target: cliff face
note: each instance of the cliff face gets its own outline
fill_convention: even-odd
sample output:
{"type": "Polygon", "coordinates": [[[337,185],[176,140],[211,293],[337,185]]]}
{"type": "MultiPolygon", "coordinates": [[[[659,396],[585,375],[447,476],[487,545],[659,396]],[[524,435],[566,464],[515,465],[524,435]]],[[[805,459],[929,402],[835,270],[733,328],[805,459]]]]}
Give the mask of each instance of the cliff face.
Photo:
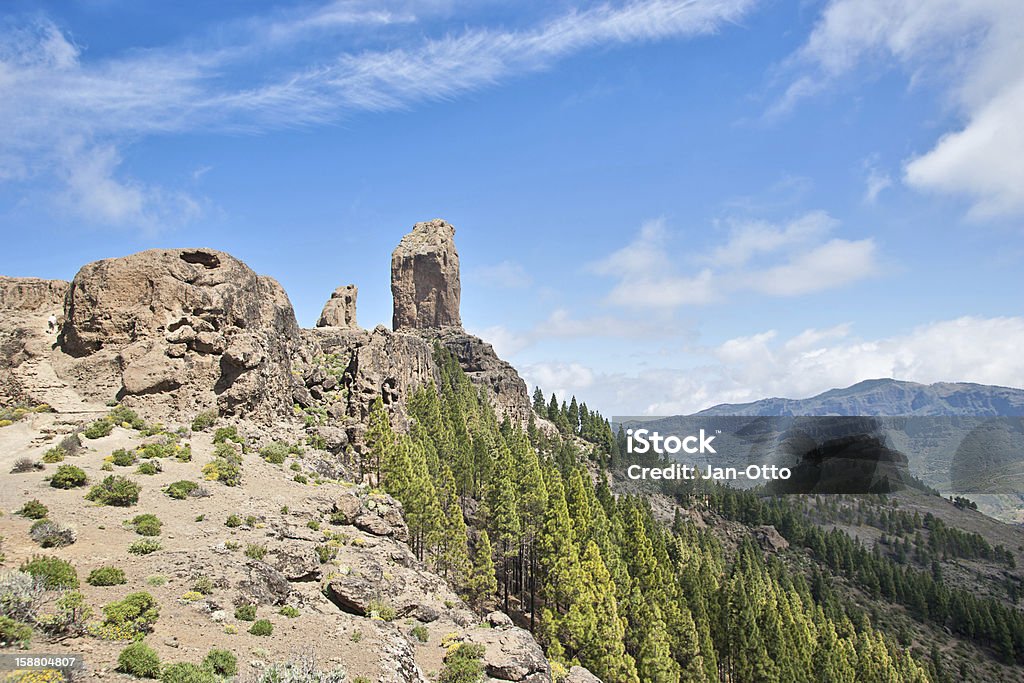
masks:
{"type": "Polygon", "coordinates": [[[63,308],[63,301],[70,283],[62,280],[50,280],[35,278],[17,278],[0,276],[0,310],[13,311],[59,310],[63,308]]]}

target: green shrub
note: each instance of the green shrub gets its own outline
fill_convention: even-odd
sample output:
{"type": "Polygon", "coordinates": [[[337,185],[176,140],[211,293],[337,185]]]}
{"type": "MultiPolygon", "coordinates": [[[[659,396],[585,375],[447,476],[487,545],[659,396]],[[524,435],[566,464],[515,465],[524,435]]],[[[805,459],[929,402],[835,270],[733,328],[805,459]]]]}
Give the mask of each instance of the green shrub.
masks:
{"type": "Polygon", "coordinates": [[[376,618],[385,621],[392,621],[396,616],[396,611],[392,606],[380,600],[370,600],[367,606],[370,618],[376,618]]]}
{"type": "Polygon", "coordinates": [[[235,426],[228,426],[226,427],[218,428],[215,432],[213,442],[215,444],[226,443],[224,442],[231,441],[242,445],[243,440],[239,435],[235,426]]]}
{"type": "Polygon", "coordinates": [[[135,634],[147,633],[159,617],[159,607],[155,598],[147,592],[135,592],[127,595],[124,599],[107,604],[102,609],[104,615],[103,626],[113,629],[122,629],[135,634]]]}
{"type": "Polygon", "coordinates": [[[305,475],[301,474],[296,474],[293,478],[295,482],[302,484],[308,484],[308,479],[305,475]]]}
{"type": "Polygon", "coordinates": [[[68,489],[83,486],[87,483],[87,477],[84,471],[79,467],[72,465],[61,465],[54,474],[50,481],[51,487],[63,489],[68,489]]]}
{"type": "Polygon", "coordinates": [[[207,480],[214,481],[218,481],[228,486],[238,486],[241,482],[241,469],[238,464],[227,459],[219,457],[208,463],[202,468],[202,472],[207,480]]]}
{"type": "Polygon", "coordinates": [[[123,448],[114,451],[111,457],[111,461],[114,465],[122,467],[127,467],[136,463],[137,458],[134,452],[131,452],[123,448]]]}
{"type": "Polygon", "coordinates": [[[175,455],[178,448],[176,444],[172,442],[166,442],[164,443],[151,443],[141,446],[138,450],[139,457],[146,460],[170,457],[175,455]]]}
{"type": "Polygon", "coordinates": [[[215,673],[209,669],[194,663],[179,662],[166,666],[161,673],[160,680],[164,683],[218,683],[218,679],[215,673]]]}
{"type": "Polygon", "coordinates": [[[145,423],[133,410],[121,405],[117,405],[108,415],[108,420],[113,424],[124,426],[131,429],[140,430],[145,428],[145,423]]]}
{"type": "Polygon", "coordinates": [[[92,615],[92,610],[86,602],[83,594],[76,590],[70,590],[63,593],[55,602],[56,612],[40,615],[35,622],[40,628],[53,635],[81,635],[85,630],[85,623],[92,615]]]}
{"type": "Polygon", "coordinates": [[[335,545],[328,544],[317,545],[315,549],[321,564],[325,564],[335,558],[338,553],[338,549],[335,545]]]}
{"type": "Polygon", "coordinates": [[[258,525],[259,521],[257,517],[253,515],[250,515],[245,518],[245,525],[251,527],[249,528],[254,528],[258,525]]]}
{"type": "Polygon", "coordinates": [[[157,652],[141,641],[127,646],[119,655],[118,660],[117,671],[141,678],[158,678],[160,673],[160,661],[157,652]]]}
{"type": "Polygon", "coordinates": [[[280,614],[289,618],[296,618],[300,615],[300,611],[296,608],[292,606],[286,605],[279,610],[280,614]]]}
{"type": "Polygon", "coordinates": [[[243,522],[241,518],[236,514],[232,514],[225,520],[225,525],[230,528],[236,528],[242,526],[243,522]]]}
{"type": "Polygon", "coordinates": [[[175,459],[181,462],[191,462],[192,458],[192,452],[190,444],[185,444],[179,447],[178,447],[175,453],[175,459]]]}
{"type": "MultiPolygon", "coordinates": [[[[346,671],[340,667],[326,671],[319,670],[314,656],[300,656],[291,661],[276,662],[263,668],[256,677],[252,679],[252,683],[349,683],[350,679],[346,671]]],[[[360,683],[357,678],[354,683],[360,683]]],[[[365,683],[369,683],[368,679],[365,683]]]]}
{"type": "Polygon", "coordinates": [[[212,580],[205,576],[199,578],[193,583],[192,590],[203,595],[209,595],[213,593],[215,586],[212,580]]]}
{"type": "Polygon", "coordinates": [[[199,485],[195,482],[187,480],[181,480],[168,485],[165,489],[165,493],[172,498],[180,500],[185,499],[199,489],[199,485]]]}
{"type": "Polygon", "coordinates": [[[246,604],[238,605],[235,610],[234,617],[241,621],[254,621],[257,613],[257,607],[255,604],[247,603],[246,604]]]}
{"type": "Polygon", "coordinates": [[[137,541],[129,545],[128,552],[137,555],[146,555],[152,553],[161,549],[161,543],[158,541],[150,539],[143,540],[137,541]]]}
{"type": "Polygon", "coordinates": [[[24,504],[17,512],[18,515],[31,519],[42,519],[46,517],[49,511],[47,507],[42,502],[37,499],[32,499],[24,504]]]}
{"type": "Polygon", "coordinates": [[[126,579],[124,571],[118,568],[111,566],[105,566],[91,571],[86,581],[90,585],[99,587],[106,586],[121,585],[126,583],[126,579]]]}
{"type": "Polygon", "coordinates": [[[320,529],[320,522],[317,520],[309,520],[307,523],[307,527],[315,531],[320,529]]]}
{"type": "Polygon", "coordinates": [[[142,514],[133,518],[130,523],[137,534],[150,537],[160,535],[162,526],[162,522],[158,519],[156,515],[150,514],[142,514]]]}
{"type": "Polygon", "coordinates": [[[260,449],[260,454],[263,459],[272,464],[283,464],[289,454],[289,448],[287,444],[278,441],[274,441],[260,449]]]}
{"type": "Polygon", "coordinates": [[[58,445],[47,450],[42,457],[42,462],[50,464],[55,463],[62,462],[65,458],[67,454],[63,448],[58,445]]]}
{"type": "Polygon", "coordinates": [[[107,476],[101,483],[93,486],[85,498],[103,505],[126,507],[137,503],[141,486],[123,476],[107,476]]]}
{"type": "Polygon", "coordinates": [[[140,464],[136,469],[136,473],[143,475],[155,475],[162,472],[162,467],[158,461],[154,460],[150,460],[140,464]]]}
{"type": "Polygon", "coordinates": [[[410,634],[420,642],[424,643],[428,642],[429,636],[429,631],[425,626],[421,625],[417,625],[411,629],[410,634]]]}
{"type": "Polygon", "coordinates": [[[256,636],[270,636],[273,632],[273,625],[269,620],[263,619],[259,619],[253,623],[249,630],[249,633],[256,636]]]}
{"type": "Polygon", "coordinates": [[[45,467],[43,463],[34,461],[31,458],[23,457],[17,460],[10,471],[11,474],[17,474],[34,471],[43,470],[45,467]]]}
{"type": "Polygon", "coordinates": [[[48,519],[43,519],[35,521],[30,529],[29,536],[43,548],[64,547],[73,544],[76,539],[76,535],[73,529],[48,519]]]}
{"type": "Polygon", "coordinates": [[[66,589],[76,589],[80,586],[76,570],[69,562],[53,556],[34,556],[32,559],[22,564],[19,570],[29,574],[40,580],[46,588],[55,590],[66,589]]]}
{"type": "Polygon", "coordinates": [[[481,660],[485,651],[483,645],[478,644],[462,643],[450,651],[444,658],[444,667],[439,674],[438,683],[478,683],[484,680],[484,668],[481,660]]]}
{"type": "Polygon", "coordinates": [[[192,431],[204,431],[214,425],[217,419],[217,411],[214,410],[210,410],[199,413],[194,419],[191,426],[192,431]]]}
{"type": "Polygon", "coordinates": [[[202,666],[223,677],[227,677],[236,675],[238,671],[237,664],[237,659],[233,653],[228,650],[214,648],[209,651],[203,661],[202,666]]]}
{"type": "Polygon", "coordinates": [[[82,433],[87,439],[96,439],[107,436],[112,432],[114,425],[108,418],[101,418],[88,426],[82,433]]]}
{"type": "Polygon", "coordinates": [[[245,553],[246,556],[252,559],[258,560],[262,560],[265,556],[267,552],[267,548],[262,545],[250,543],[246,546],[245,553]]]}
{"type": "Polygon", "coordinates": [[[31,626],[17,621],[7,616],[0,616],[0,647],[15,645],[23,649],[28,647],[33,634],[31,626]]]}

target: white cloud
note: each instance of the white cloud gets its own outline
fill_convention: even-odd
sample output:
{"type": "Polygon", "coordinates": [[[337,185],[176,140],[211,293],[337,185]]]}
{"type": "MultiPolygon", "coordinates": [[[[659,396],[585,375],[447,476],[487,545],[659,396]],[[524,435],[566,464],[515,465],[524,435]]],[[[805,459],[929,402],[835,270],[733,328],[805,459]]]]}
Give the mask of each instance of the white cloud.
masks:
{"type": "Polygon", "coordinates": [[[1019,124],[1024,114],[1024,5],[1017,0],[830,0],[805,44],[790,58],[788,66],[801,71],[768,114],[781,114],[863,64],[897,63],[911,75],[911,82],[932,81],[943,87],[961,122],[954,130],[946,132],[930,149],[906,161],[903,180],[917,189],[966,196],[973,202],[971,214],[981,219],[1024,212],[1024,145],[1024,135],[1019,124]]]}
{"type": "MultiPolygon", "coordinates": [[[[116,149],[142,136],[197,130],[253,131],[332,122],[354,111],[398,109],[420,102],[454,97],[515,75],[545,69],[558,60],[590,47],[706,34],[743,16],[755,0],[638,0],[574,10],[519,30],[468,28],[439,37],[403,38],[404,48],[371,49],[372,41],[393,42],[383,28],[416,20],[405,7],[358,2],[334,2],[235,23],[184,45],[139,50],[93,59],[52,21],[33,19],[0,34],[0,180],[51,176],[69,161],[60,154],[73,140],[98,150],[116,149]],[[298,56],[291,72],[268,71],[262,58],[268,50],[282,51],[317,40],[316,61],[298,56]],[[341,30],[359,32],[359,41],[339,42],[336,34],[341,30]]],[[[110,181],[92,197],[80,196],[82,210],[92,210],[95,221],[157,211],[138,206],[149,197],[133,191],[132,181],[110,181]]],[[[68,186],[71,196],[81,192],[68,186]]]]}
{"type": "Polygon", "coordinates": [[[551,393],[555,393],[560,400],[568,400],[571,395],[582,396],[582,392],[592,386],[594,379],[594,374],[592,370],[578,363],[535,363],[524,367],[522,371],[523,377],[531,391],[533,387],[540,386],[549,398],[551,393]]]}
{"type": "Polygon", "coordinates": [[[880,193],[892,186],[892,179],[888,174],[869,164],[865,181],[864,202],[868,204],[875,204],[880,193]]]}
{"type": "MultiPolygon", "coordinates": [[[[578,367],[575,372],[549,375],[561,387],[607,413],[660,415],[690,413],[721,403],[745,402],[770,397],[805,398],[834,388],[848,386],[866,379],[889,378],[927,383],[964,381],[1024,388],[1024,357],[1017,351],[1024,346],[1024,317],[965,317],[922,325],[902,334],[876,339],[856,338],[849,324],[822,330],[810,329],[785,339],[774,330],[731,339],[708,351],[709,363],[690,370],[667,368],[630,372],[602,373],[578,367]]],[[[540,381],[541,375],[534,372],[530,381],[540,381]]]]}
{"type": "Polygon", "coordinates": [[[631,243],[588,267],[591,272],[615,278],[615,283],[606,298],[609,304],[626,308],[671,310],[690,305],[704,305],[724,301],[734,292],[752,291],[773,296],[793,296],[844,286],[879,273],[874,240],[823,239],[840,223],[823,211],[812,211],[782,225],[759,221],[734,223],[727,242],[704,257],[698,255],[687,258],[677,236],[670,235],[661,219],[646,223],[631,243]]]}

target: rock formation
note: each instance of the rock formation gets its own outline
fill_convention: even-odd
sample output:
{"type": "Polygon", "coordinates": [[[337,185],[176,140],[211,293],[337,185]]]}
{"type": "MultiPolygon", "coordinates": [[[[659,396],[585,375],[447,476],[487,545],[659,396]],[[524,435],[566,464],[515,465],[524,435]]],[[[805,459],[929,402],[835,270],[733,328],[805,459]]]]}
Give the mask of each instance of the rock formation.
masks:
{"type": "Polygon", "coordinates": [[[7,310],[33,310],[52,309],[56,312],[63,308],[63,302],[69,283],[62,280],[50,280],[35,278],[16,278],[0,276],[0,309],[7,310]]]}
{"type": "Polygon", "coordinates": [[[392,292],[394,300],[393,329],[397,331],[413,329],[438,329],[448,327],[461,327],[459,261],[454,244],[454,227],[442,220],[437,219],[415,224],[411,232],[402,239],[392,256],[392,292]]]}
{"type": "Polygon", "coordinates": [[[291,406],[290,356],[300,351],[301,338],[291,305],[281,286],[270,277],[259,276],[240,261],[224,253],[203,249],[149,250],[122,258],[103,260],[83,266],[72,282],[65,301],[65,320],[59,338],[60,348],[68,357],[61,373],[85,395],[99,393],[155,411],[180,416],[216,406],[221,413],[268,417],[286,412],[291,406]]]}
{"type": "Polygon", "coordinates": [[[356,313],[356,303],[358,291],[356,285],[350,284],[336,289],[324,307],[317,323],[317,327],[332,327],[357,328],[356,313]]]}

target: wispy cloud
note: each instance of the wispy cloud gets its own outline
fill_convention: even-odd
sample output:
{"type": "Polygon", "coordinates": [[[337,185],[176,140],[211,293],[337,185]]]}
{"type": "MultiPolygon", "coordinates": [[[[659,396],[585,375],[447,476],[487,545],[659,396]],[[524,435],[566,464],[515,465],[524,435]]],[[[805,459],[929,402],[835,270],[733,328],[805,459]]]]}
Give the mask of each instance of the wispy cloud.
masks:
{"type": "Polygon", "coordinates": [[[629,308],[670,310],[689,305],[703,305],[724,301],[733,293],[746,291],[775,296],[793,296],[840,287],[874,275],[880,271],[874,239],[851,240],[840,238],[825,239],[840,223],[823,211],[812,211],[783,224],[760,221],[733,221],[727,242],[705,255],[690,255],[660,220],[645,224],[631,243],[588,267],[592,272],[614,278],[615,282],[607,297],[607,303],[629,308]]]}
{"type": "MultiPolygon", "coordinates": [[[[0,36],[0,181],[49,175],[66,180],[70,177],[56,172],[70,164],[65,151],[74,143],[78,158],[90,158],[87,165],[104,171],[101,184],[127,201],[138,181],[120,176],[115,164],[104,163],[110,151],[142,136],[197,130],[253,131],[326,123],[355,112],[405,108],[421,102],[451,98],[522,74],[549,68],[560,59],[597,45],[624,44],[706,34],[740,18],[754,5],[754,0],[638,0],[575,9],[519,30],[472,27],[437,37],[404,37],[401,48],[375,49],[364,42],[336,41],[338,30],[410,24],[417,18],[409,9],[352,2],[335,2],[235,23],[226,32],[235,42],[203,44],[202,36],[181,44],[94,59],[52,21],[35,18],[14,25],[0,36]],[[311,57],[295,57],[291,71],[268,73],[259,57],[268,50],[283,50],[298,43],[318,45],[311,57]]],[[[81,198],[80,210],[101,222],[147,209],[112,210],[109,201],[81,198]]]]}
{"type": "Polygon", "coordinates": [[[522,264],[507,260],[495,264],[476,267],[466,272],[466,279],[490,287],[505,289],[520,289],[530,286],[533,280],[522,264]]]}
{"type": "MultiPolygon", "coordinates": [[[[903,181],[917,189],[967,197],[972,201],[971,216],[989,218],[1024,212],[1024,138],[1019,122],[1024,118],[1024,43],[1019,39],[1024,32],[1024,3],[1010,0],[829,0],[807,41],[782,67],[794,73],[789,84],[767,115],[780,116],[863,65],[897,64],[910,75],[911,83],[933,82],[943,89],[960,121],[953,130],[947,130],[930,149],[910,157],[905,163],[903,181]]],[[[877,180],[874,188],[885,188],[877,180]]],[[[873,196],[869,183],[868,198],[873,196]]]]}

